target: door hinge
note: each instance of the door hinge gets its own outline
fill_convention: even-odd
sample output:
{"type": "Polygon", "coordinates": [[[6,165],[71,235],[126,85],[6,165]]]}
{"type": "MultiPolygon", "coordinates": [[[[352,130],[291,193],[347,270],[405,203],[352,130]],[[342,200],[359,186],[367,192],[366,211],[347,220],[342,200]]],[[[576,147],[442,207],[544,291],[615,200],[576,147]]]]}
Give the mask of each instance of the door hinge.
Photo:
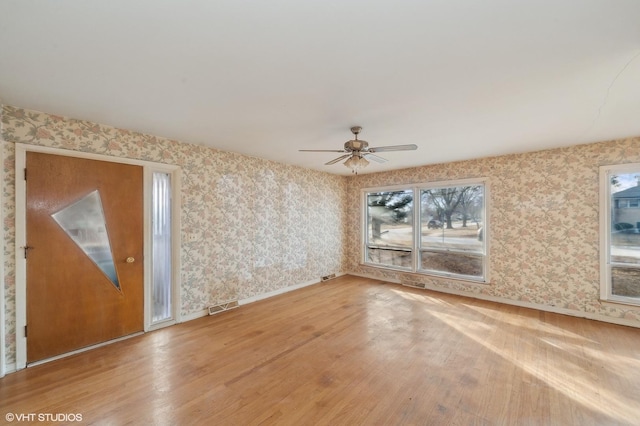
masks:
{"type": "Polygon", "coordinates": [[[33,247],[27,245],[22,247],[20,247],[24,249],[24,258],[27,259],[28,250],[33,249],[33,247]]]}
{"type": "Polygon", "coordinates": [[[24,179],[26,182],[27,178],[27,168],[24,168],[24,179]]]}
{"type": "Polygon", "coordinates": [[[27,335],[27,325],[25,325],[24,328],[24,336],[26,339],[27,335]]]}

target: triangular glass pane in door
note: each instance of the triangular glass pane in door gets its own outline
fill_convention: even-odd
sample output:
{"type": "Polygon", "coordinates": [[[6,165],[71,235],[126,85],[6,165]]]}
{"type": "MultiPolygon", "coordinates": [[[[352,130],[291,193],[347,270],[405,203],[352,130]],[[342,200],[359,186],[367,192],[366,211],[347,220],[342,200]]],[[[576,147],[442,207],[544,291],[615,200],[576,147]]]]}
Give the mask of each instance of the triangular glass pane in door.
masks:
{"type": "Polygon", "coordinates": [[[104,213],[99,192],[95,190],[76,202],[51,215],[67,234],[83,251],[109,279],[119,292],[120,287],[110,246],[104,213]]]}

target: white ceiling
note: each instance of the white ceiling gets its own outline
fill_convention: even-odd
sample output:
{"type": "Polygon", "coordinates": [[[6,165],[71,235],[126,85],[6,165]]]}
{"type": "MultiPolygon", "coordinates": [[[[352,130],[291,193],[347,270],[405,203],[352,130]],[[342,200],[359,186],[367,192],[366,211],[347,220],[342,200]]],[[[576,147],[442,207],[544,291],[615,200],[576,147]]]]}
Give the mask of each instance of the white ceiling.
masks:
{"type": "Polygon", "coordinates": [[[349,170],[340,164],[323,166],[338,153],[299,153],[298,149],[341,149],[344,142],[352,137],[349,128],[355,124],[364,127],[360,137],[374,146],[415,143],[419,151],[384,153],[389,162],[383,165],[372,163],[365,173],[494,155],[528,151],[640,135],[640,1],[636,0],[250,0],[1,0],[0,5],[0,101],[6,104],[73,117],[333,173],[348,174],[349,170]]]}

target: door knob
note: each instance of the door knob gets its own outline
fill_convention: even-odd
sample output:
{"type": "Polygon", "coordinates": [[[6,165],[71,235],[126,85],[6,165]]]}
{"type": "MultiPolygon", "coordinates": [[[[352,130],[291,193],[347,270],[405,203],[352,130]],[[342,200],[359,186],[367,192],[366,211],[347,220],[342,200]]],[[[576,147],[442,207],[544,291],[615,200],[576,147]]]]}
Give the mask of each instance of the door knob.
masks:
{"type": "Polygon", "coordinates": [[[126,259],[126,263],[134,263],[135,261],[136,260],[132,257],[127,257],[126,259]]]}

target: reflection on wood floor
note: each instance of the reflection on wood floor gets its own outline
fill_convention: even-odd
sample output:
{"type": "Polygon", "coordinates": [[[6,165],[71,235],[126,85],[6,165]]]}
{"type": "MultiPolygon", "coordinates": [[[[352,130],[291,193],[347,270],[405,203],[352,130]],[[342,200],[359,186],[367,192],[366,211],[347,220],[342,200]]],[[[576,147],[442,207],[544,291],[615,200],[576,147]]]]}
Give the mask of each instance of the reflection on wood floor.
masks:
{"type": "Polygon", "coordinates": [[[227,425],[271,424],[296,425],[365,425],[534,424],[581,425],[637,424],[640,414],[640,330],[500,304],[405,287],[364,278],[346,276],[208,317],[202,318],[11,374],[0,380],[0,413],[80,413],[85,424],[204,424],[227,425]]]}

